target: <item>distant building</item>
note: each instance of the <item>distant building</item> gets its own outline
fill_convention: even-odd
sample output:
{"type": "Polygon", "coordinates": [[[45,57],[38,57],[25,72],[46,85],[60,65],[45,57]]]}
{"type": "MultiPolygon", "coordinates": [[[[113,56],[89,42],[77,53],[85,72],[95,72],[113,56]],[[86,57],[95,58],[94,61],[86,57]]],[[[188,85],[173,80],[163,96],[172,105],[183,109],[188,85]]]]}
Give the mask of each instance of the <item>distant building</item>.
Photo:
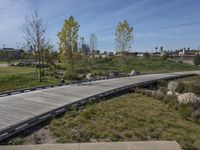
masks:
{"type": "Polygon", "coordinates": [[[100,55],[100,50],[96,50],[95,53],[96,55],[100,55]]]}
{"type": "Polygon", "coordinates": [[[9,48],[4,48],[0,49],[0,61],[4,61],[15,60],[19,60],[21,58],[21,54],[24,52],[23,49],[19,49],[9,48]]]}
{"type": "Polygon", "coordinates": [[[138,52],[137,55],[137,57],[143,57],[144,55],[144,53],[142,52],[138,52]]]}
{"type": "Polygon", "coordinates": [[[108,52],[108,56],[114,56],[114,53],[112,52],[108,52]]]}
{"type": "Polygon", "coordinates": [[[106,55],[107,55],[107,51],[104,51],[103,54],[106,55]]]}
{"type": "Polygon", "coordinates": [[[85,44],[82,44],[81,49],[81,53],[85,55],[89,55],[90,51],[89,45],[85,44]]]}

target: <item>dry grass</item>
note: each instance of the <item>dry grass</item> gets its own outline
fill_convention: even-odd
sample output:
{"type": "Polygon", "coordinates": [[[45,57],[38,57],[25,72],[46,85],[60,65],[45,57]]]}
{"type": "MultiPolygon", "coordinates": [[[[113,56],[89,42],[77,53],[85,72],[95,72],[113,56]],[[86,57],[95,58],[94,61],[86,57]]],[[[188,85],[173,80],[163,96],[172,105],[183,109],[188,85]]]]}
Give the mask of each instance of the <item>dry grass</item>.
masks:
{"type": "Polygon", "coordinates": [[[115,98],[109,101],[89,105],[82,109],[78,110],[73,110],[66,113],[64,117],[60,119],[54,120],[50,123],[51,130],[55,136],[60,140],[57,141],[63,143],[84,142],[109,141],[126,141],[149,140],[175,140],[179,142],[183,147],[190,149],[194,149],[200,146],[200,126],[194,123],[185,120],[180,117],[179,113],[172,108],[162,102],[145,96],[140,94],[129,94],[123,97],[115,98]]]}

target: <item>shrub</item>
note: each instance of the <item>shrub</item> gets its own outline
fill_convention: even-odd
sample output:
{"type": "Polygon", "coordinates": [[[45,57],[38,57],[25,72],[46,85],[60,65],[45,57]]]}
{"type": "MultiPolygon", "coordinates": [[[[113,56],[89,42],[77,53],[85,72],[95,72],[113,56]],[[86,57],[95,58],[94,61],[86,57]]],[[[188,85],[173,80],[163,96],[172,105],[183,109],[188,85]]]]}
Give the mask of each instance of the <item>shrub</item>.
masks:
{"type": "Polygon", "coordinates": [[[157,82],[157,86],[160,87],[167,87],[168,83],[167,80],[160,80],[158,81],[157,82]]]}
{"type": "Polygon", "coordinates": [[[155,92],[152,94],[152,97],[159,100],[163,100],[165,96],[164,95],[163,93],[155,92]]]}
{"type": "Polygon", "coordinates": [[[186,92],[186,89],[187,85],[185,83],[181,82],[178,83],[177,91],[178,93],[182,93],[186,92]]]}
{"type": "Polygon", "coordinates": [[[197,95],[200,95],[200,83],[199,82],[197,83],[190,83],[192,84],[188,87],[190,87],[190,91],[197,95]]]}
{"type": "Polygon", "coordinates": [[[70,73],[66,73],[64,78],[68,80],[79,80],[78,74],[76,72],[72,72],[70,73]]]}
{"type": "Polygon", "coordinates": [[[19,137],[18,137],[16,138],[15,138],[10,141],[9,142],[10,145],[19,145],[23,144],[23,139],[19,137]]]}
{"type": "Polygon", "coordinates": [[[167,88],[163,87],[161,87],[160,86],[159,91],[165,95],[167,94],[167,88]]]}
{"type": "Polygon", "coordinates": [[[166,54],[162,56],[162,60],[165,61],[170,57],[168,56],[170,55],[166,54]]]}
{"type": "Polygon", "coordinates": [[[196,56],[194,59],[194,64],[198,66],[199,64],[200,66],[200,56],[196,56]]]}

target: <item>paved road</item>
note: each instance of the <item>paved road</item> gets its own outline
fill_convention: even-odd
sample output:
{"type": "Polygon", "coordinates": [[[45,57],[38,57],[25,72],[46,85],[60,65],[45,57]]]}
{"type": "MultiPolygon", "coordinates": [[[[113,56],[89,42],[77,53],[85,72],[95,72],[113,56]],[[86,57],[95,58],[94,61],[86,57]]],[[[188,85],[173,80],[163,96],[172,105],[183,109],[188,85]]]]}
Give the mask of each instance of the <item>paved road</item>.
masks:
{"type": "Polygon", "coordinates": [[[180,145],[176,142],[172,141],[173,142],[163,141],[147,141],[145,142],[128,142],[110,143],[95,143],[69,144],[63,144],[45,145],[37,145],[19,146],[8,146],[0,147],[0,150],[181,150],[181,149],[180,145]]]}
{"type": "Polygon", "coordinates": [[[88,98],[98,94],[127,86],[139,84],[150,81],[168,78],[173,78],[187,75],[200,74],[200,71],[191,71],[189,72],[181,72],[162,74],[156,74],[144,75],[133,77],[129,77],[114,79],[103,80],[97,81],[88,82],[77,84],[59,87],[47,89],[25,93],[8,96],[0,97],[0,140],[1,140],[31,125],[32,123],[41,121],[49,117],[53,113],[60,113],[60,111],[65,111],[64,106],[81,101],[88,98]]]}

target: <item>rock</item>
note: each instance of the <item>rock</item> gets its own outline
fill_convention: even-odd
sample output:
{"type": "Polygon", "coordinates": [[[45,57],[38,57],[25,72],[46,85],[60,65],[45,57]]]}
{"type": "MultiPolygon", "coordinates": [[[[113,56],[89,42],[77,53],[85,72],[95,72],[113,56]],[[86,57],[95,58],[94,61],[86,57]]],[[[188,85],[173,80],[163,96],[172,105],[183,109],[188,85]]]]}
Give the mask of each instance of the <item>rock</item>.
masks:
{"type": "Polygon", "coordinates": [[[110,70],[109,72],[109,76],[114,78],[119,76],[121,74],[119,72],[114,70],[110,70]]]}
{"type": "Polygon", "coordinates": [[[195,103],[199,102],[199,98],[193,93],[183,93],[185,94],[180,94],[178,97],[178,102],[181,103],[185,104],[190,103],[195,103]]]}
{"type": "Polygon", "coordinates": [[[181,95],[179,93],[175,92],[175,95],[177,96],[181,95]]]}
{"type": "Polygon", "coordinates": [[[132,70],[130,74],[130,76],[135,76],[140,75],[140,72],[136,70],[132,70]]]}
{"type": "Polygon", "coordinates": [[[90,73],[86,75],[86,79],[88,80],[92,80],[93,76],[93,75],[94,74],[90,73]]]}
{"type": "Polygon", "coordinates": [[[174,81],[173,81],[169,82],[169,83],[167,87],[168,90],[174,93],[175,93],[178,87],[178,83],[174,81]]]}
{"type": "Polygon", "coordinates": [[[173,95],[173,92],[172,91],[168,91],[167,94],[168,95],[173,95]]]}

